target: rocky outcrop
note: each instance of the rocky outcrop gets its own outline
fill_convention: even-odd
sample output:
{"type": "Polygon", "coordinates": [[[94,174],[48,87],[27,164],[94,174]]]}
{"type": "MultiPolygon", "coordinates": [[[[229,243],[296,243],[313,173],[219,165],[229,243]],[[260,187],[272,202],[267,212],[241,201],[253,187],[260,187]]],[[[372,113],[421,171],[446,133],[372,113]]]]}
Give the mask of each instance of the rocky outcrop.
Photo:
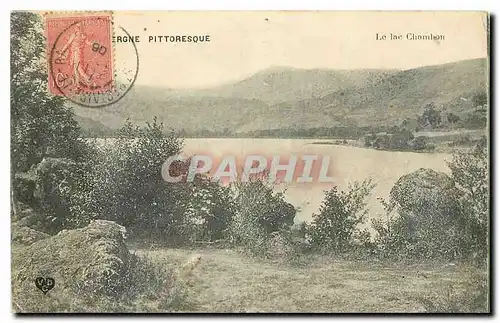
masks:
{"type": "Polygon", "coordinates": [[[96,295],[105,295],[110,296],[119,294],[127,282],[127,278],[131,256],[124,241],[126,232],[125,228],[111,221],[98,220],[92,222],[86,227],[74,230],[64,230],[54,236],[47,237],[32,243],[27,246],[13,246],[12,253],[12,270],[13,290],[26,288],[34,289],[33,281],[37,277],[50,277],[55,279],[56,286],[51,293],[56,294],[57,290],[64,291],[72,290],[76,293],[90,293],[96,295]]]}
{"type": "Polygon", "coordinates": [[[401,210],[411,212],[417,214],[452,214],[456,210],[458,200],[460,193],[456,187],[452,179],[444,173],[435,171],[431,169],[420,168],[418,170],[403,176],[396,182],[390,193],[391,202],[399,206],[401,210]]]}

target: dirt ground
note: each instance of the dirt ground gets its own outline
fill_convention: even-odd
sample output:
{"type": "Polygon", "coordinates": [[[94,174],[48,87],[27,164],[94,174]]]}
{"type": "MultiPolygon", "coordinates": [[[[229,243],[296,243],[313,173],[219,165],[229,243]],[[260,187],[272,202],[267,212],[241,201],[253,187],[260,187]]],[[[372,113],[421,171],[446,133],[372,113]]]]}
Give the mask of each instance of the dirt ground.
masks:
{"type": "Polygon", "coordinates": [[[426,311],[418,297],[438,297],[449,291],[458,291],[464,287],[471,274],[480,270],[471,266],[451,263],[407,264],[390,264],[378,262],[333,260],[325,257],[314,257],[307,263],[298,266],[261,261],[246,257],[232,250],[207,249],[201,250],[161,249],[155,250],[134,250],[137,254],[146,256],[155,262],[164,262],[173,265],[180,265],[193,254],[202,254],[202,261],[194,271],[195,282],[189,295],[189,299],[194,311],[209,312],[421,312],[426,311]]]}

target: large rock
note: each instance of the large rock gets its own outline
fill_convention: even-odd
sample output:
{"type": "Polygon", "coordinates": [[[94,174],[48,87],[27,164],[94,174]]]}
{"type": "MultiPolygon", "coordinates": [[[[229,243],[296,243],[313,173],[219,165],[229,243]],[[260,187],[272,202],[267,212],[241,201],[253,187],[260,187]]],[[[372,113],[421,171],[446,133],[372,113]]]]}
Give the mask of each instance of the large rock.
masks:
{"type": "Polygon", "coordinates": [[[437,215],[448,214],[452,214],[456,209],[458,200],[460,193],[456,187],[452,179],[444,173],[435,171],[431,169],[420,168],[418,170],[403,176],[396,182],[390,193],[391,202],[396,204],[402,210],[421,215],[426,214],[433,214],[437,215]]]}
{"type": "Polygon", "coordinates": [[[41,293],[35,286],[34,280],[38,276],[55,278],[56,286],[50,295],[68,292],[110,296],[117,295],[126,287],[129,267],[131,256],[124,242],[125,228],[111,221],[97,220],[83,228],[74,230],[65,230],[54,236],[37,241],[28,246],[13,245],[12,252],[12,269],[13,297],[23,295],[28,292],[41,293]]]}
{"type": "Polygon", "coordinates": [[[11,243],[18,243],[22,245],[30,245],[36,242],[50,237],[50,235],[36,230],[29,227],[20,225],[17,223],[12,223],[11,229],[11,243]]]}

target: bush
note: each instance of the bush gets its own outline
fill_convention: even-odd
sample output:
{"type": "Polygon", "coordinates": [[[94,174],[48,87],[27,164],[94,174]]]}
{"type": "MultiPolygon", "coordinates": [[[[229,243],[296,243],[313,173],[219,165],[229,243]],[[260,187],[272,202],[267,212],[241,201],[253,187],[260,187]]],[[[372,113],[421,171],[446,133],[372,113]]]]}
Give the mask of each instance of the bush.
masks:
{"type": "Polygon", "coordinates": [[[472,148],[466,153],[460,153],[454,154],[452,161],[448,163],[451,173],[451,177],[461,194],[458,200],[461,212],[463,213],[463,222],[461,224],[471,252],[476,256],[478,260],[485,261],[489,253],[489,202],[490,198],[489,177],[488,147],[486,137],[483,137],[476,146],[472,148]]]}
{"type": "Polygon", "coordinates": [[[414,258],[475,259],[479,261],[485,261],[488,253],[488,223],[487,212],[488,208],[487,171],[485,164],[466,154],[455,155],[454,162],[449,165],[452,170],[452,177],[436,172],[430,169],[421,169],[400,178],[391,191],[389,203],[382,201],[387,213],[388,219],[385,223],[379,220],[373,220],[372,225],[378,234],[376,239],[379,255],[391,257],[408,258],[414,258]],[[469,188],[473,188],[474,195],[470,195],[465,187],[457,184],[461,183],[469,188]],[[470,186],[472,180],[476,186],[470,186]]]}
{"type": "Polygon", "coordinates": [[[230,187],[224,186],[217,182],[213,182],[210,177],[197,175],[193,183],[189,185],[190,197],[187,203],[185,217],[191,232],[186,232],[189,236],[189,241],[207,241],[212,242],[226,238],[228,235],[228,229],[233,219],[235,212],[235,204],[233,194],[230,187]]]}
{"type": "Polygon", "coordinates": [[[468,114],[462,121],[462,125],[461,126],[467,129],[485,129],[487,125],[488,118],[487,116],[487,112],[484,110],[477,110],[468,114]]]}
{"type": "Polygon", "coordinates": [[[152,261],[146,256],[139,256],[131,253],[131,259],[128,274],[124,279],[129,287],[125,292],[122,297],[129,301],[132,299],[140,300],[149,305],[145,306],[143,305],[141,309],[147,312],[185,310],[189,309],[190,305],[187,300],[188,296],[188,285],[176,275],[174,268],[164,264],[158,264],[152,261]]]}
{"type": "Polygon", "coordinates": [[[293,224],[296,211],[292,205],[285,201],[283,193],[274,193],[272,186],[268,185],[260,179],[256,179],[246,182],[237,182],[233,184],[235,207],[236,212],[233,220],[230,226],[229,234],[230,240],[233,244],[243,246],[254,255],[264,256],[268,255],[269,244],[269,240],[272,234],[276,232],[288,232],[293,224]]]}
{"type": "Polygon", "coordinates": [[[356,182],[350,185],[346,191],[339,191],[337,186],[326,192],[325,198],[320,208],[320,214],[313,214],[313,220],[310,227],[311,241],[312,247],[319,250],[341,253],[347,251],[355,245],[355,238],[360,236],[358,225],[363,223],[368,212],[365,200],[375,186],[371,180],[366,180],[360,183],[356,182]]]}
{"type": "Polygon", "coordinates": [[[163,132],[163,124],[158,123],[155,117],[152,123],[147,123],[143,129],[132,125],[129,121],[119,130],[117,139],[111,142],[106,142],[99,147],[99,153],[93,174],[92,203],[89,208],[92,212],[94,217],[99,217],[116,222],[130,228],[131,234],[146,234],[151,237],[160,238],[167,236],[182,236],[182,229],[184,222],[185,204],[189,196],[189,187],[183,183],[168,183],[164,181],[161,175],[162,166],[168,157],[178,154],[182,146],[182,140],[171,134],[166,136],[163,132]]]}
{"type": "Polygon", "coordinates": [[[458,122],[459,120],[460,122],[460,118],[459,116],[455,114],[450,112],[450,113],[447,114],[447,119],[450,124],[454,124],[458,122]]]}
{"type": "Polygon", "coordinates": [[[389,138],[388,147],[386,148],[397,150],[401,150],[408,149],[410,141],[414,139],[413,133],[410,131],[402,130],[398,130],[389,138]]]}
{"type": "Polygon", "coordinates": [[[425,127],[429,126],[432,128],[436,128],[440,126],[442,122],[441,112],[437,109],[434,103],[429,103],[431,104],[427,104],[424,108],[425,109],[421,116],[418,117],[418,123],[421,127],[425,127]]]}
{"type": "MultiPolygon", "coordinates": [[[[77,168],[86,173],[89,166],[88,161],[93,149],[82,138],[81,130],[75,120],[73,110],[65,105],[65,99],[60,96],[52,96],[46,91],[47,85],[46,63],[44,58],[45,46],[45,40],[43,34],[43,23],[39,14],[27,12],[13,12],[10,17],[11,27],[11,60],[10,64],[11,114],[11,159],[12,209],[15,216],[18,198],[34,208],[36,201],[32,199],[33,184],[35,180],[26,182],[21,180],[16,174],[29,172],[45,159],[55,159],[62,158],[77,164],[77,168]]],[[[63,215],[63,208],[72,208],[79,203],[80,193],[75,191],[78,185],[80,190],[85,190],[87,185],[82,177],[76,184],[76,177],[71,174],[66,175],[71,178],[72,183],[71,192],[62,193],[56,188],[56,192],[51,192],[52,205],[48,211],[46,205],[41,206],[50,213],[46,217],[53,217],[57,219],[55,223],[47,222],[46,231],[56,231],[66,224],[77,225],[79,216],[76,211],[72,214],[63,215]],[[58,210],[53,202],[57,200],[64,201],[65,205],[58,210]],[[71,220],[67,223],[62,217],[71,220]],[[65,195],[57,197],[60,192],[65,195]]],[[[63,165],[58,165],[57,176],[61,175],[63,165]]]]}
{"type": "Polygon", "coordinates": [[[374,134],[364,135],[364,143],[365,147],[371,147],[373,146],[373,142],[376,140],[376,136],[374,134]]]}
{"type": "Polygon", "coordinates": [[[418,136],[411,142],[410,147],[415,150],[423,150],[427,148],[429,137],[425,136],[418,136]]]}
{"type": "Polygon", "coordinates": [[[453,180],[445,174],[429,169],[421,169],[403,176],[399,179],[391,190],[389,203],[383,202],[389,217],[395,210],[397,214],[389,219],[385,227],[381,222],[373,223],[375,229],[378,233],[377,242],[385,255],[416,258],[442,258],[453,259],[462,256],[467,250],[461,228],[462,214],[457,201],[461,193],[455,188],[453,180]]]}
{"type": "Polygon", "coordinates": [[[44,158],[37,166],[34,171],[35,183],[35,188],[34,195],[36,199],[36,207],[44,214],[43,227],[43,231],[53,234],[58,232],[63,229],[71,229],[81,227],[87,225],[90,220],[89,214],[86,210],[85,199],[86,189],[82,183],[84,184],[86,175],[80,164],[68,159],[60,158],[44,158]]]}
{"type": "Polygon", "coordinates": [[[436,145],[431,143],[427,143],[429,144],[426,144],[425,149],[429,151],[432,151],[436,149],[436,145]]]}
{"type": "Polygon", "coordinates": [[[273,193],[273,186],[267,184],[259,179],[255,179],[244,183],[240,182],[235,183],[235,199],[236,207],[239,212],[243,212],[247,214],[253,213],[257,219],[256,222],[264,231],[267,234],[285,229],[289,229],[292,225],[296,212],[295,208],[289,203],[285,201],[284,192],[273,193]]]}

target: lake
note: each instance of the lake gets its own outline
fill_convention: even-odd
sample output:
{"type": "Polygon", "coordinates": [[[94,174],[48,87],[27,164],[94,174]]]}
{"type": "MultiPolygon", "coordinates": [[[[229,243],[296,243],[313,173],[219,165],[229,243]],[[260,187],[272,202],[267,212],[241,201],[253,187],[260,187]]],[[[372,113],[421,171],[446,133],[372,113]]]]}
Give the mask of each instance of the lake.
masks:
{"type": "Polygon", "coordinates": [[[311,221],[313,213],[317,212],[324,197],[324,191],[335,185],[342,189],[347,188],[348,184],[354,181],[361,181],[371,177],[377,185],[368,200],[368,206],[370,210],[370,217],[380,217],[383,212],[382,206],[376,197],[387,198],[391,189],[396,181],[402,176],[420,168],[428,168],[449,173],[445,160],[451,160],[451,155],[443,153],[424,153],[385,151],[349,146],[322,144],[313,144],[313,142],[327,142],[332,140],[304,139],[245,139],[199,138],[195,139],[186,139],[184,152],[188,155],[195,154],[209,154],[215,158],[233,154],[244,158],[252,153],[267,156],[280,155],[278,156],[310,154],[330,157],[329,176],[334,177],[334,183],[301,183],[293,182],[276,186],[276,190],[284,190],[287,201],[300,209],[296,217],[296,221],[311,221]]]}

